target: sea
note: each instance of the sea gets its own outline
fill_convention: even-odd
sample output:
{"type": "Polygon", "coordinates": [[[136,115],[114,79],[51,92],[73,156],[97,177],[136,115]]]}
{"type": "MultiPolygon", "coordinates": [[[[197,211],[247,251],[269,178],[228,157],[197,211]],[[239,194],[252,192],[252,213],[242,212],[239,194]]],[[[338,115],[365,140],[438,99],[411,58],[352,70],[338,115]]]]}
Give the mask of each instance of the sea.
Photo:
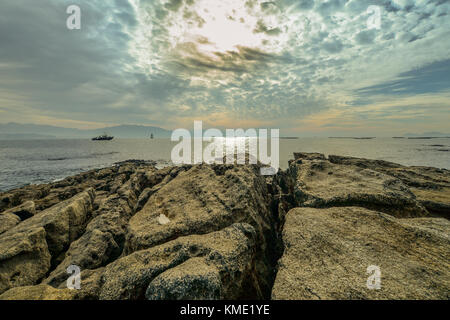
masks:
{"type": "MultiPolygon", "coordinates": [[[[171,151],[178,142],[173,142],[168,139],[115,139],[111,141],[92,141],[88,139],[53,139],[51,140],[8,140],[0,141],[0,191],[2,192],[32,184],[39,184],[57,181],[88,170],[107,167],[119,162],[132,159],[137,160],[155,160],[158,167],[171,166],[171,151]]],[[[296,139],[279,139],[279,167],[285,170],[288,166],[288,161],[293,158],[293,152],[319,152],[326,155],[330,154],[384,160],[410,166],[427,166],[450,169],[450,138],[416,139],[377,138],[371,139],[337,138],[300,138],[296,139]]]]}

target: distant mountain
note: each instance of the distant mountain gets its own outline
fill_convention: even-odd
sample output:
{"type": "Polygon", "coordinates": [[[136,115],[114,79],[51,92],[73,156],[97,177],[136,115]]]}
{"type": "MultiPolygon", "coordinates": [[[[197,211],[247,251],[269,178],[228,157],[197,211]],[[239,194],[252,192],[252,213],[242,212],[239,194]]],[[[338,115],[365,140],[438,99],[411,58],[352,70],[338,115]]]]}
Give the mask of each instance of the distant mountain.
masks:
{"type": "Polygon", "coordinates": [[[423,134],[411,133],[407,133],[403,136],[408,137],[450,137],[450,133],[432,132],[424,132],[423,134]]]}
{"type": "Polygon", "coordinates": [[[55,139],[55,136],[36,134],[14,134],[0,133],[0,140],[33,140],[40,139],[44,140],[49,139],[55,139]]]}
{"type": "Polygon", "coordinates": [[[152,132],[155,138],[170,138],[172,132],[159,127],[138,125],[123,125],[103,128],[92,130],[86,130],[71,128],[66,128],[54,126],[30,124],[7,123],[2,125],[0,122],[0,139],[5,139],[9,140],[14,139],[39,139],[62,138],[91,138],[106,133],[117,138],[129,138],[133,139],[142,138],[149,138],[152,132]]]}

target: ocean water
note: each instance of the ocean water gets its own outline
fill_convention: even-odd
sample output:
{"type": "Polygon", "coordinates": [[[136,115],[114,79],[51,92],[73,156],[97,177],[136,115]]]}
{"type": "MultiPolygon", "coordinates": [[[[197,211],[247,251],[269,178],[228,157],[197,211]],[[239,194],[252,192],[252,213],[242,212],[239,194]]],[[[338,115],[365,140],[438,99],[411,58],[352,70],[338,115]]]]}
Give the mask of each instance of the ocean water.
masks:
{"type": "MultiPolygon", "coordinates": [[[[30,184],[36,184],[52,182],[88,170],[110,166],[116,162],[132,159],[157,161],[159,167],[170,165],[171,152],[176,143],[166,139],[115,139],[111,141],[96,141],[76,139],[66,140],[34,140],[0,141],[0,191],[4,191],[30,184]]],[[[420,139],[403,139],[379,138],[368,140],[346,139],[310,138],[301,138],[297,139],[280,139],[280,168],[285,169],[288,165],[288,160],[293,158],[293,152],[319,152],[327,155],[332,154],[385,160],[411,166],[429,166],[450,169],[450,138],[420,139]]]]}

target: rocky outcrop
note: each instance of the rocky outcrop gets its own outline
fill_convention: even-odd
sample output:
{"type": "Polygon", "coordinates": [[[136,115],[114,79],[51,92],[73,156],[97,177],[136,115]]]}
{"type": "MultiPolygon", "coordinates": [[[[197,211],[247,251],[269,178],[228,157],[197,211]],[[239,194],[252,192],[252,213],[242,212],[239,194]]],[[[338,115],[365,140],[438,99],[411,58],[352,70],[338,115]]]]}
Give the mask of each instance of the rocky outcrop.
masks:
{"type": "Polygon", "coordinates": [[[450,279],[449,275],[450,239],[449,235],[450,223],[445,219],[398,219],[386,214],[357,207],[338,207],[329,209],[299,208],[291,210],[287,215],[283,231],[284,253],[279,263],[279,268],[272,293],[273,299],[416,299],[449,299],[450,279]],[[373,265],[379,267],[381,272],[381,290],[372,290],[367,287],[368,277],[367,268],[373,265]]]}
{"type": "Polygon", "coordinates": [[[275,234],[275,225],[270,206],[271,198],[264,177],[259,175],[259,166],[218,166],[200,165],[192,167],[185,167],[175,178],[168,182],[151,196],[144,207],[130,219],[125,247],[125,253],[130,253],[159,245],[182,236],[193,234],[206,234],[223,229],[235,223],[248,223],[256,230],[258,247],[256,249],[261,266],[257,269],[262,272],[261,279],[267,279],[264,291],[269,292],[270,283],[273,273],[269,266],[273,257],[275,234]]]}
{"type": "Polygon", "coordinates": [[[316,154],[296,153],[287,170],[269,177],[260,175],[261,165],[209,165],[179,166],[156,169],[152,163],[137,160],[119,163],[110,168],[94,170],[47,185],[29,186],[0,194],[0,299],[107,299],[152,299],[296,299],[448,299],[449,280],[448,263],[449,252],[448,193],[449,171],[431,168],[405,167],[387,162],[316,154]],[[368,265],[378,265],[382,273],[382,290],[367,290],[368,265]],[[81,290],[67,290],[68,267],[73,265],[81,269],[81,290]]]}
{"type": "Polygon", "coordinates": [[[262,286],[264,282],[257,278],[257,236],[254,228],[247,224],[236,224],[222,230],[204,235],[193,235],[180,238],[150,249],[138,251],[114,262],[107,266],[103,275],[103,283],[100,295],[100,299],[138,299],[142,298],[155,299],[230,299],[243,298],[247,295],[263,298],[262,286]]]}
{"type": "Polygon", "coordinates": [[[432,168],[428,167],[407,167],[397,164],[380,160],[372,160],[329,155],[329,159],[333,164],[355,165],[361,168],[372,170],[386,174],[401,180],[415,196],[418,201],[431,213],[437,215],[450,216],[450,171],[445,169],[432,168]]]}
{"type": "Polygon", "coordinates": [[[0,239],[0,294],[9,289],[14,287],[31,285],[35,284],[44,277],[46,273],[50,268],[50,261],[51,257],[46,240],[46,230],[42,227],[35,227],[2,235],[0,239]]]}
{"type": "Polygon", "coordinates": [[[428,216],[427,210],[417,201],[415,196],[401,180],[393,176],[381,172],[355,165],[351,163],[336,163],[328,161],[323,155],[311,154],[304,155],[296,153],[296,160],[291,163],[289,170],[294,181],[294,194],[297,206],[321,208],[340,206],[360,206],[377,210],[399,216],[428,216]]]}
{"type": "Polygon", "coordinates": [[[19,217],[13,213],[3,212],[4,213],[0,213],[0,234],[4,233],[4,232],[9,230],[16,226],[21,221],[19,217]]]}
{"type": "Polygon", "coordinates": [[[88,190],[72,198],[41,212],[3,233],[0,237],[0,260],[1,264],[0,271],[1,282],[0,293],[12,287],[33,284],[44,276],[50,268],[50,256],[55,261],[68,245],[80,235],[84,231],[84,227],[91,209],[94,196],[93,189],[88,190]],[[24,269],[23,265],[29,262],[29,267],[24,269]]]}
{"type": "Polygon", "coordinates": [[[33,201],[28,201],[16,207],[12,208],[0,213],[0,234],[12,228],[18,224],[22,221],[27,219],[35,215],[36,213],[35,205],[33,201]]]}

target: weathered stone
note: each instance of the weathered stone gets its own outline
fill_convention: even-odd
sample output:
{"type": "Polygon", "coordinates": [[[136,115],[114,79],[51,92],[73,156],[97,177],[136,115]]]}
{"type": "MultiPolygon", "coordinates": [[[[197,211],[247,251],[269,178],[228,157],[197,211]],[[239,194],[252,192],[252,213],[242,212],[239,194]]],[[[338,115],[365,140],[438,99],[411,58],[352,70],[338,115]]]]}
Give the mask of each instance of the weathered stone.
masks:
{"type": "Polygon", "coordinates": [[[294,195],[298,206],[305,207],[315,207],[320,208],[338,206],[359,206],[377,210],[403,217],[414,216],[425,216],[429,213],[416,199],[414,195],[401,180],[380,172],[349,164],[337,164],[315,158],[311,160],[304,160],[300,163],[292,163],[289,169],[295,181],[294,195]]]}
{"type": "Polygon", "coordinates": [[[100,299],[141,299],[145,294],[148,298],[155,299],[166,297],[175,299],[187,296],[194,298],[205,297],[205,290],[214,288],[211,298],[235,299],[249,296],[262,298],[261,283],[265,280],[256,278],[258,264],[255,257],[257,243],[255,229],[247,224],[237,224],[223,230],[203,235],[194,235],[183,237],[149,249],[135,252],[112,263],[106,267],[102,277],[104,281],[101,290],[100,299]],[[201,260],[203,271],[187,268],[194,262],[186,262],[193,258],[201,260]],[[182,272],[184,273],[186,282],[184,288],[173,289],[175,285],[180,284],[182,272]],[[211,279],[214,283],[206,283],[205,278],[211,279]],[[188,287],[188,283],[195,284],[195,287],[188,287]],[[220,284],[216,281],[220,280],[220,284]]]}
{"type": "Polygon", "coordinates": [[[430,223],[441,227],[417,228],[414,224],[424,221],[413,219],[398,219],[386,214],[356,207],[341,207],[325,209],[305,208],[292,209],[287,215],[283,231],[284,254],[279,263],[279,269],[272,293],[272,299],[445,299],[449,299],[450,277],[450,251],[449,226],[448,222],[430,223]],[[381,269],[381,290],[370,290],[367,286],[368,277],[367,268],[372,265],[377,266],[381,269]]]}
{"type": "Polygon", "coordinates": [[[16,207],[7,210],[2,214],[13,214],[19,217],[22,221],[27,219],[35,215],[36,214],[36,210],[34,201],[27,201],[16,207]]]}
{"type": "Polygon", "coordinates": [[[407,167],[397,164],[380,160],[359,159],[359,158],[336,156],[330,155],[329,158],[332,163],[341,164],[350,164],[380,172],[390,175],[399,179],[407,186],[421,204],[432,213],[450,217],[450,170],[426,167],[407,167]]]}
{"type": "Polygon", "coordinates": [[[22,286],[33,285],[43,278],[50,268],[50,261],[51,257],[47,246],[45,229],[41,227],[37,227],[0,235],[0,294],[13,287],[22,286]]]}
{"type": "Polygon", "coordinates": [[[21,232],[39,227],[45,228],[47,242],[50,252],[54,258],[58,256],[71,242],[80,236],[84,230],[88,215],[92,209],[92,205],[94,197],[94,192],[92,188],[70,199],[62,202],[37,214],[33,217],[21,223],[3,234],[6,235],[21,232]]]}
{"type": "Polygon", "coordinates": [[[323,154],[296,153],[288,169],[270,177],[260,176],[261,165],[188,165],[155,169],[154,164],[143,161],[127,161],[108,168],[86,172],[48,185],[29,186],[0,194],[0,263],[0,294],[2,299],[241,299],[279,298],[304,299],[359,299],[448,299],[449,278],[448,270],[450,224],[446,218],[449,205],[449,171],[433,168],[407,167],[384,161],[331,156],[327,159],[323,154]],[[380,291],[366,289],[368,265],[379,265],[382,272],[382,287],[380,291]],[[81,267],[81,290],[67,290],[67,267],[72,264],[81,267]],[[36,213],[16,215],[19,208],[28,206],[27,201],[34,201],[36,213]],[[276,264],[282,254],[275,286],[276,264]]]}
{"type": "Polygon", "coordinates": [[[258,242],[259,246],[257,252],[261,265],[257,270],[264,273],[261,277],[266,283],[265,291],[269,291],[273,275],[272,266],[276,257],[275,248],[276,244],[275,219],[271,210],[272,198],[268,191],[264,176],[259,175],[259,166],[198,165],[180,173],[151,196],[144,208],[132,217],[129,224],[125,249],[125,254],[155,246],[185,235],[196,234],[204,234],[223,229],[234,223],[249,223],[257,230],[258,242]],[[160,220],[162,214],[171,222],[161,224],[160,220]]]}
{"type": "Polygon", "coordinates": [[[53,286],[59,286],[67,277],[66,270],[69,265],[78,265],[82,270],[91,269],[95,269],[104,266],[118,258],[122,252],[124,242],[127,223],[129,218],[119,212],[111,212],[98,216],[91,221],[87,227],[85,233],[77,240],[72,242],[65,255],[65,258],[44,282],[53,286]]]}
{"type": "Polygon", "coordinates": [[[257,170],[250,166],[232,167],[219,176],[212,166],[199,165],[179,175],[156,192],[149,200],[142,210],[134,215],[130,221],[126,245],[127,253],[148,248],[168,241],[183,235],[196,234],[203,234],[222,229],[236,222],[247,222],[257,227],[260,232],[265,228],[270,230],[271,218],[269,208],[267,188],[263,177],[259,176],[257,170]],[[162,213],[172,222],[162,226],[157,220],[162,213]]]}
{"type": "Polygon", "coordinates": [[[151,282],[146,292],[146,298],[150,300],[217,300],[221,298],[222,290],[222,286],[219,271],[215,266],[207,264],[203,258],[192,258],[174,268],[169,269],[158,276],[151,282]]]}
{"type": "Polygon", "coordinates": [[[16,226],[21,221],[19,217],[16,215],[11,213],[5,212],[1,213],[0,214],[0,234],[1,234],[16,226]]]}
{"type": "Polygon", "coordinates": [[[74,298],[75,290],[65,289],[56,289],[50,286],[43,284],[39,285],[33,286],[26,286],[14,288],[7,291],[0,296],[0,300],[71,300],[74,298]]]}

